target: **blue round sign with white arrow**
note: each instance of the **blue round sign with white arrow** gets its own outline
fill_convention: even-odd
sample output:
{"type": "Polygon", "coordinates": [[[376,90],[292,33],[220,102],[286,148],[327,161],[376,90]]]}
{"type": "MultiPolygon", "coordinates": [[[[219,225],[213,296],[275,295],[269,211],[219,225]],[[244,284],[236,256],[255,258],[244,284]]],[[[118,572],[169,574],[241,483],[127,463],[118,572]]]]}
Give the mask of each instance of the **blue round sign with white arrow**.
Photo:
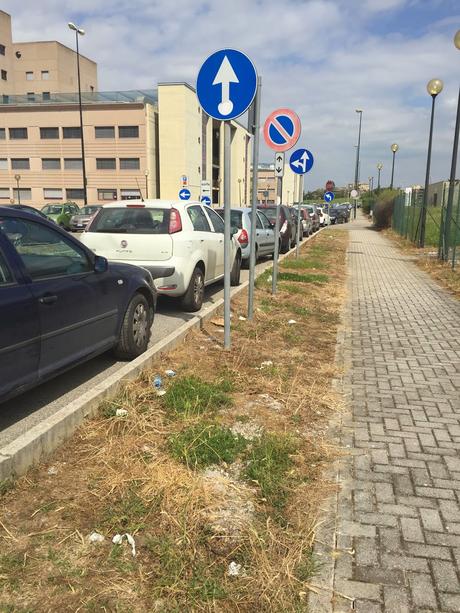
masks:
{"type": "Polygon", "coordinates": [[[205,205],[210,206],[211,204],[211,200],[209,196],[205,195],[201,197],[201,202],[205,205]]]}
{"type": "Polygon", "coordinates": [[[301,148],[294,151],[290,157],[289,163],[292,171],[297,174],[304,174],[310,171],[314,163],[314,159],[312,154],[308,149],[301,148]]]}
{"type": "Polygon", "coordinates": [[[333,192],[329,191],[328,191],[324,194],[323,198],[325,202],[331,202],[334,198],[335,197],[333,192]]]}
{"type": "Polygon", "coordinates": [[[200,68],[197,79],[197,94],[200,105],[209,116],[219,120],[229,120],[240,116],[246,111],[253,101],[257,87],[257,72],[251,60],[242,52],[232,49],[222,49],[209,56],[200,68]]]}
{"type": "Polygon", "coordinates": [[[191,194],[190,190],[186,188],[182,188],[179,192],[179,196],[180,200],[189,200],[191,196],[191,194]]]}

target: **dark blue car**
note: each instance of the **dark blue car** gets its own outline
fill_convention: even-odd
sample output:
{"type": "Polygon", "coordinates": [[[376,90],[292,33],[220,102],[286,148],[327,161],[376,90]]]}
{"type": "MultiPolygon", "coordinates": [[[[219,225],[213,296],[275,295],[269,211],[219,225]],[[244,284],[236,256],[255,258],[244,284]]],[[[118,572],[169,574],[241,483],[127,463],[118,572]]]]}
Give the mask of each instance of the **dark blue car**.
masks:
{"type": "Polygon", "coordinates": [[[156,294],[149,271],[131,265],[110,263],[104,258],[96,255],[77,240],[50,222],[23,211],[0,207],[0,402],[7,399],[109,349],[113,349],[119,359],[132,359],[144,352],[148,345],[156,304],[156,294]]]}

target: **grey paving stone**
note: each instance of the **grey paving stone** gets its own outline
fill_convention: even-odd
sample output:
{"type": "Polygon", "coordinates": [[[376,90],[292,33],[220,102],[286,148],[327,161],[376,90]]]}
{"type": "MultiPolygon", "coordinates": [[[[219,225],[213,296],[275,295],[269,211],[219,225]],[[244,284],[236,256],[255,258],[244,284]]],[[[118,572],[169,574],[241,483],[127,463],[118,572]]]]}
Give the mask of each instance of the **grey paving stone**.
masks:
{"type": "Polygon", "coordinates": [[[437,608],[437,600],[431,576],[432,575],[419,573],[408,573],[408,577],[413,601],[416,607],[427,607],[437,608]]]}
{"type": "Polygon", "coordinates": [[[433,560],[431,563],[436,589],[445,592],[460,592],[460,586],[456,570],[454,564],[451,562],[439,560],[433,560]]]}
{"type": "Polygon", "coordinates": [[[384,588],[384,611],[390,613],[410,613],[410,607],[408,593],[406,589],[402,587],[396,587],[385,585],[384,588]]]}

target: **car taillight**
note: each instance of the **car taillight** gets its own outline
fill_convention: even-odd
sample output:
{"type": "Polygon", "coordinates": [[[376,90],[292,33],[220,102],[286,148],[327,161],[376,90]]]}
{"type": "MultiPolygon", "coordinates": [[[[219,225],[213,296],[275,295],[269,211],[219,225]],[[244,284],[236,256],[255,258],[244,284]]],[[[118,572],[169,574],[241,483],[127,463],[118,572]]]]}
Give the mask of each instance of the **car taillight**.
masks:
{"type": "Polygon", "coordinates": [[[170,213],[169,230],[169,234],[177,233],[178,232],[182,230],[182,226],[180,214],[178,210],[174,208],[172,208],[170,213]]]}
{"type": "Polygon", "coordinates": [[[238,241],[242,246],[246,246],[249,242],[249,237],[247,231],[244,229],[242,229],[238,237],[238,241]]]}

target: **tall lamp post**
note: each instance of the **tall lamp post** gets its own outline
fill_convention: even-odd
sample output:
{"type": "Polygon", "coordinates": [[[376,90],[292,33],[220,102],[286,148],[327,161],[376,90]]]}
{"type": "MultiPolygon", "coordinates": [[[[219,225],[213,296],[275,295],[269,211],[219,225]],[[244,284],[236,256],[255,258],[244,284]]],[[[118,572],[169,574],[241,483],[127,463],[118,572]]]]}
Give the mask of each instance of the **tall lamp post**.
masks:
{"type": "Polygon", "coordinates": [[[425,241],[426,217],[427,212],[428,194],[429,179],[430,175],[431,156],[433,129],[435,104],[436,97],[443,90],[443,82],[438,79],[431,79],[427,85],[427,92],[432,98],[432,102],[429,137],[426,170],[425,184],[420,222],[420,229],[418,245],[420,247],[424,247],[425,241]]]}
{"type": "Polygon", "coordinates": [[[377,189],[378,193],[380,191],[380,187],[381,171],[383,167],[383,163],[379,162],[377,165],[378,175],[378,182],[377,189]]]}
{"type": "Polygon", "coordinates": [[[392,156],[392,169],[391,176],[390,189],[393,189],[394,175],[395,157],[396,153],[399,149],[399,145],[395,143],[394,142],[391,146],[392,156]]]}
{"type": "Polygon", "coordinates": [[[145,175],[145,183],[146,199],[148,199],[148,181],[149,171],[147,168],[144,173],[145,175]]]}
{"type": "Polygon", "coordinates": [[[83,122],[82,110],[81,91],[79,51],[79,36],[84,36],[85,31],[77,26],[73,23],[69,21],[68,25],[69,29],[75,31],[76,41],[77,67],[78,93],[79,104],[80,126],[81,149],[82,161],[83,188],[84,196],[84,204],[87,205],[87,181],[86,177],[85,154],[84,145],[83,122]]]}
{"type": "Polygon", "coordinates": [[[17,192],[18,202],[19,206],[21,204],[20,197],[20,183],[21,175],[17,174],[15,174],[14,178],[15,178],[17,185],[17,192]]]}
{"type": "MultiPolygon", "coordinates": [[[[355,174],[354,189],[358,192],[359,176],[359,171],[360,145],[361,135],[362,119],[363,109],[355,109],[355,112],[359,114],[360,119],[359,120],[358,145],[357,146],[356,159],[355,174]]],[[[354,204],[354,218],[356,218],[356,198],[354,204]]]]}
{"type": "MultiPolygon", "coordinates": [[[[451,220],[453,212],[453,201],[458,150],[459,133],[460,125],[460,87],[459,91],[454,138],[449,184],[449,188],[446,211],[446,216],[444,228],[444,240],[442,246],[441,256],[443,260],[448,260],[449,250],[451,239],[451,220]]],[[[456,48],[460,50],[460,30],[458,30],[454,37],[454,43],[456,48]]],[[[457,226],[455,232],[455,240],[453,244],[454,251],[456,248],[457,226]]],[[[460,200],[458,206],[460,211],[460,200]]],[[[457,212],[457,218],[459,215],[457,212]]]]}

